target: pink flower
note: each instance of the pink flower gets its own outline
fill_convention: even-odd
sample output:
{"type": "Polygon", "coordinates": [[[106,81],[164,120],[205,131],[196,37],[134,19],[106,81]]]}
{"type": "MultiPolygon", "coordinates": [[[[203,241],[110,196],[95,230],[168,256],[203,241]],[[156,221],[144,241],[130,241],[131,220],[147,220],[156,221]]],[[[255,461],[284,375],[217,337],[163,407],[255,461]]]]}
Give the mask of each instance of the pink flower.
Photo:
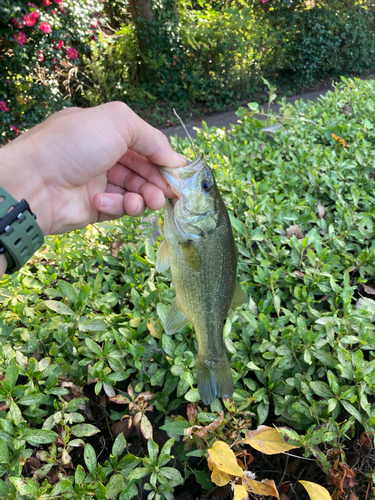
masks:
{"type": "Polygon", "coordinates": [[[51,4],[51,0],[42,0],[44,6],[49,6],[51,4]]]}
{"type": "Polygon", "coordinates": [[[47,34],[51,32],[51,27],[49,23],[45,22],[44,22],[39,25],[40,30],[47,34]]]}
{"type": "Polygon", "coordinates": [[[36,9],[38,7],[33,3],[29,2],[27,5],[32,7],[36,9]]]}
{"type": "Polygon", "coordinates": [[[67,50],[67,55],[72,59],[77,59],[78,57],[78,52],[75,48],[69,47],[67,50]]]}
{"type": "Polygon", "coordinates": [[[18,42],[19,45],[24,45],[22,44],[26,43],[26,35],[22,32],[20,31],[18,35],[14,34],[13,36],[14,40],[18,42]]]}
{"type": "Polygon", "coordinates": [[[263,5],[264,4],[268,2],[268,0],[262,0],[263,5]]]}
{"type": "Polygon", "coordinates": [[[52,10],[52,14],[55,15],[57,14],[57,11],[56,10],[52,10]]]}
{"type": "Polygon", "coordinates": [[[28,15],[23,15],[24,24],[28,27],[30,27],[34,25],[36,21],[36,20],[39,16],[39,14],[37,11],[33,11],[28,15]]]}
{"type": "Polygon", "coordinates": [[[8,108],[5,101],[0,101],[0,111],[4,111],[5,112],[9,111],[9,106],[8,108]]]}
{"type": "Polygon", "coordinates": [[[57,45],[57,49],[60,50],[61,50],[62,46],[63,48],[64,42],[63,40],[60,40],[57,45]]]}
{"type": "Polygon", "coordinates": [[[10,128],[14,131],[17,136],[19,133],[19,128],[16,126],[12,125],[10,128]]]}
{"type": "Polygon", "coordinates": [[[64,0],[54,0],[52,1],[56,4],[60,4],[63,3],[64,0]]]}
{"type": "Polygon", "coordinates": [[[44,59],[44,51],[42,50],[38,50],[37,57],[40,62],[42,62],[44,59]]]}

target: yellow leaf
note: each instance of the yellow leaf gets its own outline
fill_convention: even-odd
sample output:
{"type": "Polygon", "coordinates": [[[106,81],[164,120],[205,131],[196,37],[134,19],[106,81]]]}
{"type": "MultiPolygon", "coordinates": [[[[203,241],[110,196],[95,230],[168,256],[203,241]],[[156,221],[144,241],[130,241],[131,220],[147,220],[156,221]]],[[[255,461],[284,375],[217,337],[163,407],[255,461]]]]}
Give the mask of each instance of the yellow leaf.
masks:
{"type": "Polygon", "coordinates": [[[211,481],[217,485],[218,486],[224,486],[229,483],[230,479],[230,476],[226,473],[218,470],[217,466],[213,463],[210,457],[208,459],[208,466],[209,468],[212,472],[211,477],[211,481]]]}
{"type": "Polygon", "coordinates": [[[213,445],[208,451],[212,461],[216,466],[218,470],[234,476],[243,477],[243,471],[237,463],[234,453],[226,443],[221,441],[216,441],[213,445]]]}
{"type": "Polygon", "coordinates": [[[305,488],[307,491],[309,495],[311,500],[332,500],[332,499],[328,491],[323,487],[315,483],[307,481],[299,481],[305,488]]]}
{"type": "Polygon", "coordinates": [[[247,492],[244,486],[240,485],[237,485],[233,484],[234,493],[234,497],[233,500],[247,500],[248,496],[247,492]]]}
{"type": "Polygon", "coordinates": [[[139,326],[141,322],[141,318],[139,316],[138,318],[134,318],[129,321],[129,326],[132,328],[138,328],[138,326],[139,326]]]}
{"type": "Polygon", "coordinates": [[[156,316],[156,318],[152,317],[147,323],[147,326],[152,336],[159,339],[161,338],[163,332],[163,328],[160,321],[156,316]]]}
{"type": "Polygon", "coordinates": [[[277,429],[261,425],[256,430],[247,432],[246,437],[243,441],[244,443],[248,444],[257,450],[265,454],[269,455],[281,453],[298,447],[298,446],[289,444],[281,438],[277,430],[277,429]]]}
{"type": "Polygon", "coordinates": [[[277,490],[276,486],[273,480],[268,480],[266,479],[261,482],[256,481],[245,476],[242,481],[243,486],[245,487],[248,492],[253,493],[259,495],[268,496],[272,496],[280,500],[279,494],[277,490]]]}

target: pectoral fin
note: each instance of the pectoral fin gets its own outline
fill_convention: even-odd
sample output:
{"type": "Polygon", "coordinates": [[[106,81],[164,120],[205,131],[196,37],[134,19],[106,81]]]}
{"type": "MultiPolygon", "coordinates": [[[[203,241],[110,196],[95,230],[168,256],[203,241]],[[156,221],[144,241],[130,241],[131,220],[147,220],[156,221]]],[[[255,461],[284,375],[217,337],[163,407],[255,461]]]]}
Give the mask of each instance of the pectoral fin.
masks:
{"type": "Polygon", "coordinates": [[[165,240],[163,240],[163,241],[159,247],[157,252],[156,265],[156,269],[158,272],[162,272],[166,271],[169,267],[169,253],[168,246],[165,240]]]}
{"type": "Polygon", "coordinates": [[[201,267],[201,260],[199,255],[196,249],[192,243],[191,241],[187,241],[182,243],[180,242],[179,241],[179,245],[182,251],[185,260],[188,266],[192,269],[198,272],[200,271],[201,267]]]}
{"type": "Polygon", "coordinates": [[[190,321],[186,316],[180,309],[177,303],[177,300],[175,299],[170,308],[167,314],[164,327],[166,335],[171,335],[181,330],[184,326],[190,322],[190,321]]]}
{"type": "Polygon", "coordinates": [[[247,296],[238,283],[237,283],[235,288],[234,295],[233,295],[231,303],[230,308],[234,309],[241,304],[247,303],[248,299],[248,297],[247,296]]]}

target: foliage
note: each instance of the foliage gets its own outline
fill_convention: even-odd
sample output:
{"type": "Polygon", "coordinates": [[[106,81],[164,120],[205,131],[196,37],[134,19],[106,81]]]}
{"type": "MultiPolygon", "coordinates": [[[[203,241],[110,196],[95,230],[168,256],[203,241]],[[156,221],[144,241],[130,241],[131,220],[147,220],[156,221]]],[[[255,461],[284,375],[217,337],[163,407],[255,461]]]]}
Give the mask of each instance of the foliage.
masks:
{"type": "MultiPolygon", "coordinates": [[[[18,496],[88,498],[96,491],[97,498],[131,498],[143,488],[150,498],[169,499],[187,477],[191,488],[212,488],[203,458],[217,440],[229,444],[252,437],[247,433],[259,424],[277,425],[280,435],[329,474],[337,491],[352,492],[356,479],[366,490],[371,472],[371,448],[375,422],[374,245],[374,81],[344,80],[316,104],[297,103],[295,109],[283,101],[280,116],[269,115],[267,125],[256,118],[257,104],[239,110],[240,123],[229,130],[202,130],[196,144],[212,167],[230,214],[240,256],[239,281],[249,298],[248,304],[230,312],[224,327],[224,340],[236,385],[232,400],[215,401],[209,409],[200,405],[196,382],[196,340],[191,324],[171,338],[162,331],[166,313],[175,296],[169,272],[158,274],[155,269],[156,246],[149,241],[155,227],[145,220],[141,225],[129,218],[50,238],[31,264],[1,282],[0,369],[3,375],[0,390],[0,498],[14,498],[18,496]],[[356,435],[359,443],[356,454],[346,453],[356,435]],[[359,453],[361,467],[351,460],[359,453]]],[[[249,447],[233,448],[248,469],[249,447]]],[[[188,140],[174,144],[186,157],[191,153],[188,140]]]]}
{"type": "Polygon", "coordinates": [[[100,0],[91,0],[87,2],[77,2],[73,0],[36,0],[36,4],[21,0],[3,0],[0,9],[0,39],[1,43],[0,62],[0,71],[3,77],[0,82],[0,116],[1,126],[0,141],[6,142],[25,130],[45,119],[50,113],[77,102],[77,90],[74,79],[82,60],[82,56],[90,51],[89,40],[94,38],[102,19],[102,4],[100,0]]]}

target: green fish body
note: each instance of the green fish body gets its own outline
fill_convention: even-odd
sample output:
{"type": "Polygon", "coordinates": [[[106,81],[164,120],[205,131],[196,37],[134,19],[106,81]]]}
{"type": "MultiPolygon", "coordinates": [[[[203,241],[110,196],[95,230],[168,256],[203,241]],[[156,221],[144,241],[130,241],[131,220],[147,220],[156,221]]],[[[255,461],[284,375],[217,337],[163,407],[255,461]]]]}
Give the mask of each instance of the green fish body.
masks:
{"type": "Polygon", "coordinates": [[[164,227],[164,240],[158,251],[156,269],[161,272],[170,267],[177,296],[166,317],[165,328],[167,334],[175,333],[192,321],[197,336],[199,348],[197,370],[197,383],[200,396],[204,404],[209,405],[218,397],[232,397],[234,388],[232,376],[223,343],[223,329],[224,319],[229,309],[247,301],[247,297],[236,282],[237,266],[237,251],[227,210],[217,187],[212,171],[201,154],[197,159],[180,169],[161,168],[162,174],[177,196],[178,200],[168,200],[166,205],[164,227]]]}

